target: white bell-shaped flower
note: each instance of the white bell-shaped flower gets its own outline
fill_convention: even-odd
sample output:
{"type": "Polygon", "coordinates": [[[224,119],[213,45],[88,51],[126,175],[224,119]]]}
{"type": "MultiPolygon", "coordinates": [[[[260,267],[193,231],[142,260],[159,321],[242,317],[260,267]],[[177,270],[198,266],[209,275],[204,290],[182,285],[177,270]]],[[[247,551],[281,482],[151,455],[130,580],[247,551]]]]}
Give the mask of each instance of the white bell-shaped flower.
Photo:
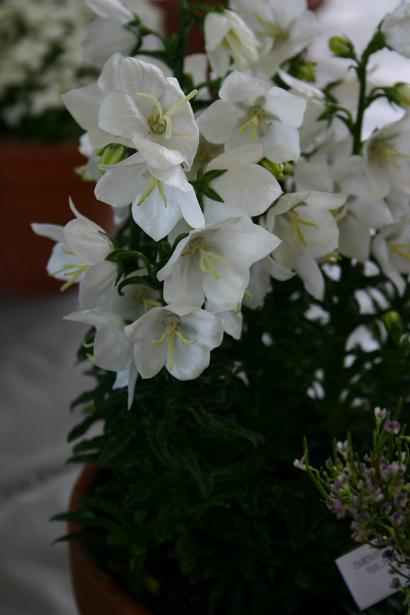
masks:
{"type": "Polygon", "coordinates": [[[193,307],[177,305],[166,305],[168,306],[154,308],[126,328],[126,333],[132,347],[135,364],[138,372],[144,379],[154,377],[164,367],[176,378],[180,380],[191,380],[197,378],[210,364],[210,351],[221,345],[223,338],[223,328],[221,320],[207,311],[193,307]]]}
{"type": "Polygon", "coordinates": [[[242,302],[249,280],[249,271],[252,264],[260,260],[275,250],[280,242],[278,238],[258,225],[254,224],[248,219],[233,218],[220,223],[211,225],[202,230],[191,231],[188,236],[180,241],[167,264],[158,273],[158,279],[164,282],[164,298],[169,303],[183,301],[191,305],[201,306],[204,302],[205,298],[217,306],[229,306],[233,309],[242,302]]]}
{"type": "Polygon", "coordinates": [[[260,61],[255,68],[258,74],[269,79],[274,75],[283,62],[295,56],[307,46],[320,32],[319,22],[313,12],[307,10],[307,0],[246,0],[230,0],[230,5],[233,10],[237,11],[247,24],[256,34],[261,44],[260,61]]]}
{"type": "Polygon", "coordinates": [[[205,31],[205,41],[206,51],[212,68],[219,77],[224,77],[231,67],[235,69],[244,70],[259,60],[259,55],[258,51],[260,46],[253,32],[237,14],[229,10],[221,12],[209,12],[205,19],[204,27],[205,31]]]}
{"type": "Polygon", "coordinates": [[[99,309],[93,309],[75,312],[65,317],[66,320],[88,324],[96,329],[93,346],[90,350],[89,358],[98,368],[117,373],[113,389],[128,388],[128,407],[132,407],[135,387],[138,375],[133,359],[131,343],[125,333],[125,326],[123,318],[115,312],[106,312],[99,309]]]}
{"type": "Polygon", "coordinates": [[[243,316],[241,310],[241,305],[238,305],[234,310],[230,306],[214,305],[210,302],[206,302],[206,310],[216,315],[221,320],[223,327],[223,331],[235,339],[240,340],[242,334],[243,324],[243,316]]]}
{"type": "Polygon", "coordinates": [[[271,173],[258,164],[263,156],[263,149],[259,143],[229,151],[219,156],[206,166],[205,171],[225,171],[224,173],[210,182],[209,186],[223,202],[204,196],[205,216],[209,224],[235,217],[251,217],[263,214],[283,192],[279,183],[271,173]]]}
{"type": "Polygon", "coordinates": [[[367,169],[371,183],[376,194],[380,198],[384,198],[393,190],[400,191],[410,195],[410,112],[407,112],[401,119],[384,127],[380,130],[375,132],[365,144],[364,154],[367,165],[367,169]]]}
{"type": "Polygon", "coordinates": [[[103,228],[81,215],[70,200],[70,207],[76,217],[63,228],[52,225],[33,224],[32,228],[36,234],[47,237],[57,242],[54,248],[47,267],[49,275],[65,282],[62,289],[67,289],[79,282],[79,297],[81,309],[92,308],[102,303],[112,288],[117,275],[117,268],[115,264],[105,259],[113,250],[112,242],[107,236],[103,228]]]}
{"type": "Polygon", "coordinates": [[[157,66],[135,58],[123,58],[117,54],[108,60],[97,83],[65,94],[63,99],[69,111],[84,130],[88,131],[91,145],[96,149],[101,148],[110,143],[119,143],[127,147],[137,149],[147,163],[155,168],[164,169],[184,163],[190,168],[196,154],[199,138],[198,130],[189,100],[195,95],[195,91],[186,97],[174,77],[167,77],[157,66]]]}
{"type": "Polygon", "coordinates": [[[183,218],[193,228],[199,228],[205,226],[205,220],[194,189],[187,179],[185,173],[180,165],[166,169],[157,169],[147,166],[140,154],[134,154],[116,165],[104,167],[106,171],[97,184],[95,194],[98,199],[116,208],[121,208],[132,204],[132,214],[135,221],[146,233],[156,241],[160,240],[170,233],[177,223],[183,218]]]}
{"type": "Polygon", "coordinates": [[[98,309],[92,309],[75,312],[66,316],[66,320],[84,323],[96,328],[96,332],[92,352],[92,359],[94,364],[98,367],[105,370],[116,372],[124,371],[129,369],[132,359],[131,345],[125,333],[125,329],[124,320],[119,314],[101,311],[98,309]]]}
{"type": "Polygon", "coordinates": [[[332,211],[340,209],[346,201],[346,195],[317,192],[302,192],[283,195],[279,200],[269,211],[267,215],[267,227],[283,241],[274,253],[271,263],[271,274],[275,279],[286,280],[295,272],[301,277],[307,290],[318,299],[322,299],[324,290],[323,276],[317,263],[318,260],[329,258],[337,250],[339,242],[339,231],[337,223],[332,211]]]}
{"type": "Polygon", "coordinates": [[[396,51],[405,57],[410,59],[410,0],[402,0],[395,10],[388,14],[383,21],[381,27],[381,31],[383,32],[387,45],[392,49],[396,51]]]}
{"type": "Polygon", "coordinates": [[[389,225],[379,231],[375,237],[372,244],[372,252],[380,267],[384,274],[394,283],[400,294],[404,293],[406,286],[406,282],[402,275],[410,275],[410,217],[396,224],[389,225]]]}
{"type": "Polygon", "coordinates": [[[282,162],[299,159],[300,153],[300,145],[298,129],[302,124],[307,102],[304,98],[296,96],[279,87],[273,86],[269,82],[235,71],[225,80],[219,93],[220,99],[211,105],[198,119],[199,129],[206,139],[212,143],[223,144],[230,150],[252,143],[262,143],[265,156],[275,162],[282,162]]]}
{"type": "Polygon", "coordinates": [[[310,151],[317,141],[328,129],[328,121],[320,119],[326,109],[325,97],[322,91],[313,85],[292,76],[280,69],[278,73],[282,81],[288,85],[290,93],[305,99],[307,103],[302,125],[299,129],[300,143],[302,152],[310,151]]]}
{"type": "Polygon", "coordinates": [[[362,157],[351,155],[352,144],[350,138],[340,142],[330,138],[309,157],[298,162],[295,169],[295,182],[298,190],[311,190],[344,194],[347,198],[345,206],[340,212],[337,217],[340,232],[339,249],[340,254],[350,258],[354,258],[361,262],[366,262],[370,256],[371,239],[375,230],[393,222],[393,218],[385,201],[375,197],[373,189],[366,172],[366,166],[362,157]]]}
{"type": "MultiPolygon", "coordinates": [[[[91,23],[83,42],[83,52],[86,63],[94,65],[100,68],[114,52],[119,52],[125,55],[130,55],[135,45],[135,35],[124,27],[130,22],[134,20],[136,14],[141,19],[145,26],[153,30],[162,31],[162,13],[154,3],[147,0],[86,0],[87,7],[96,15],[96,19],[91,23]]],[[[158,46],[158,40],[151,36],[144,40],[144,49],[152,49],[158,46]]]]}
{"type": "MultiPolygon", "coordinates": [[[[119,68],[121,63],[124,58],[120,53],[115,53],[107,60],[97,81],[86,86],[65,93],[62,97],[63,102],[70,113],[83,130],[87,131],[89,144],[86,145],[96,150],[100,149],[111,143],[121,142],[121,140],[113,135],[106,132],[100,128],[98,121],[98,116],[101,103],[105,96],[112,92],[120,89],[119,68]]],[[[126,145],[130,145],[128,141],[126,145]]]]}

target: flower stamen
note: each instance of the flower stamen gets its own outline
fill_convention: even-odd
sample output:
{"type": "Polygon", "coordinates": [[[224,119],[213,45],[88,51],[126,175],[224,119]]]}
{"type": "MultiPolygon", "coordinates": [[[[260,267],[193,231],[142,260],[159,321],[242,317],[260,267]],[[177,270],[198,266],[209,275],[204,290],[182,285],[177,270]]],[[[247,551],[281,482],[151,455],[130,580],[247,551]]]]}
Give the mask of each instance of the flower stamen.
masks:
{"type": "Polygon", "coordinates": [[[136,96],[144,98],[152,102],[153,105],[153,109],[150,116],[147,120],[151,132],[156,135],[164,135],[165,139],[171,138],[173,129],[172,117],[186,104],[197,95],[198,90],[193,90],[186,96],[175,104],[164,114],[162,106],[159,100],[151,94],[140,92],[138,92],[136,96]]]}
{"type": "Polygon", "coordinates": [[[177,317],[169,317],[165,319],[165,323],[166,327],[163,335],[159,339],[155,340],[151,340],[151,343],[155,345],[162,345],[166,340],[168,343],[168,356],[169,368],[172,369],[174,365],[175,355],[175,337],[181,340],[184,344],[189,345],[193,344],[197,341],[195,339],[191,340],[182,334],[178,327],[180,323],[180,319],[177,317]]]}
{"type": "Polygon", "coordinates": [[[388,246],[391,251],[407,261],[410,261],[410,243],[397,243],[391,242],[387,244],[389,245],[388,246]]]}
{"type": "Polygon", "coordinates": [[[220,271],[217,269],[217,264],[227,267],[227,263],[226,259],[214,252],[205,249],[205,245],[204,240],[201,238],[189,244],[191,245],[183,252],[183,256],[192,256],[199,253],[199,260],[198,264],[201,272],[209,274],[218,281],[220,281],[221,277],[220,271]]]}
{"type": "Polygon", "coordinates": [[[78,282],[81,275],[90,269],[91,265],[87,264],[77,264],[67,264],[57,271],[52,274],[54,275],[63,274],[68,278],[66,282],[60,288],[61,292],[66,291],[78,282]]]}

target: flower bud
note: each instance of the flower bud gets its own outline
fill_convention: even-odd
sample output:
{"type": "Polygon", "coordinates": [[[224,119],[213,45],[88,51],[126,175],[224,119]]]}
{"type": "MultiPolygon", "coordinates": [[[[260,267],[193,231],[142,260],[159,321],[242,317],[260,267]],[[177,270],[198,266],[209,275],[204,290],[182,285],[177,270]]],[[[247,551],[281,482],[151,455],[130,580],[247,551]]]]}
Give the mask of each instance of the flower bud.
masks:
{"type": "Polygon", "coordinates": [[[294,170],[292,164],[287,162],[283,163],[277,163],[272,161],[265,157],[260,164],[274,176],[279,181],[284,181],[288,176],[292,175],[294,170]]]}
{"type": "Polygon", "coordinates": [[[116,144],[107,145],[102,151],[99,165],[112,165],[116,164],[126,157],[126,149],[124,146],[116,144]]]}
{"type": "Polygon", "coordinates": [[[410,85],[406,83],[399,83],[390,89],[392,103],[393,102],[404,108],[410,107],[410,85]]]}
{"type": "Polygon", "coordinates": [[[300,62],[297,66],[295,70],[295,77],[303,81],[310,82],[316,82],[316,62],[311,62],[305,61],[307,62],[300,62]]]}
{"type": "Polygon", "coordinates": [[[397,312],[392,310],[388,312],[384,315],[383,320],[389,335],[398,344],[403,333],[403,324],[402,320],[400,316],[397,312]]]}
{"type": "Polygon", "coordinates": [[[335,56],[342,58],[356,59],[356,56],[353,43],[347,36],[331,36],[328,42],[329,48],[335,56]]]}

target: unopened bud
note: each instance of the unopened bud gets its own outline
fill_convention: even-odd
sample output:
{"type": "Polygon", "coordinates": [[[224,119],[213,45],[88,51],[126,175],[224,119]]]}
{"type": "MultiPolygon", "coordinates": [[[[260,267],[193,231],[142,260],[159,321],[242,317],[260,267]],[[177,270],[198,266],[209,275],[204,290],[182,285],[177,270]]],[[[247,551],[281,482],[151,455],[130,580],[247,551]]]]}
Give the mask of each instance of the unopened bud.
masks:
{"type": "Polygon", "coordinates": [[[336,57],[345,58],[356,59],[356,56],[354,46],[351,40],[346,36],[331,36],[328,42],[329,48],[336,57]]]}
{"type": "Polygon", "coordinates": [[[100,154],[101,155],[99,165],[108,165],[108,166],[116,164],[126,157],[126,149],[124,146],[116,144],[111,144],[104,147],[100,154]]]}
{"type": "Polygon", "coordinates": [[[284,181],[288,176],[293,174],[293,165],[290,163],[277,163],[270,160],[264,157],[260,164],[280,181],[284,181]]]}
{"type": "Polygon", "coordinates": [[[399,83],[394,86],[390,88],[386,88],[386,92],[388,97],[390,101],[404,108],[410,107],[410,85],[406,83],[399,83]]]}
{"type": "Polygon", "coordinates": [[[308,62],[302,62],[297,65],[295,72],[295,77],[303,81],[310,82],[316,82],[316,63],[306,61],[308,62]]]}
{"type": "Polygon", "coordinates": [[[400,316],[397,312],[392,310],[386,313],[383,318],[384,323],[389,334],[392,339],[397,343],[399,343],[404,331],[403,328],[403,324],[402,320],[400,316]]]}

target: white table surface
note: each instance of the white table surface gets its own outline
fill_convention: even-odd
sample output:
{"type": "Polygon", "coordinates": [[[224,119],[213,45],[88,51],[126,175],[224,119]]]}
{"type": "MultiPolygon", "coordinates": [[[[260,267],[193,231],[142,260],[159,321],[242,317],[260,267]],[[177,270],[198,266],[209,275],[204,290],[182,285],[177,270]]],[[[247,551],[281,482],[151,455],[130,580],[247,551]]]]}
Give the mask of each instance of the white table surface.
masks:
{"type": "MultiPolygon", "coordinates": [[[[66,550],[63,545],[51,546],[51,542],[64,530],[62,526],[48,523],[49,516],[65,509],[69,493],[76,471],[63,465],[70,452],[64,438],[75,419],[68,411],[70,401],[85,389],[87,383],[79,371],[73,367],[75,353],[81,339],[82,331],[80,326],[62,321],[62,316],[75,309],[74,295],[45,297],[14,297],[4,292],[0,296],[0,394],[0,615],[74,615],[76,611],[72,599],[67,567],[66,550]]],[[[327,36],[345,31],[359,46],[363,46],[384,13],[397,5],[396,0],[328,0],[327,6],[319,16],[327,36]]],[[[380,79],[410,80],[409,62],[389,52],[385,52],[387,65],[377,73],[380,79]]],[[[385,107],[377,109],[367,128],[369,132],[389,112],[385,107]]],[[[315,44],[315,57],[322,59],[326,43],[315,44]]]]}

